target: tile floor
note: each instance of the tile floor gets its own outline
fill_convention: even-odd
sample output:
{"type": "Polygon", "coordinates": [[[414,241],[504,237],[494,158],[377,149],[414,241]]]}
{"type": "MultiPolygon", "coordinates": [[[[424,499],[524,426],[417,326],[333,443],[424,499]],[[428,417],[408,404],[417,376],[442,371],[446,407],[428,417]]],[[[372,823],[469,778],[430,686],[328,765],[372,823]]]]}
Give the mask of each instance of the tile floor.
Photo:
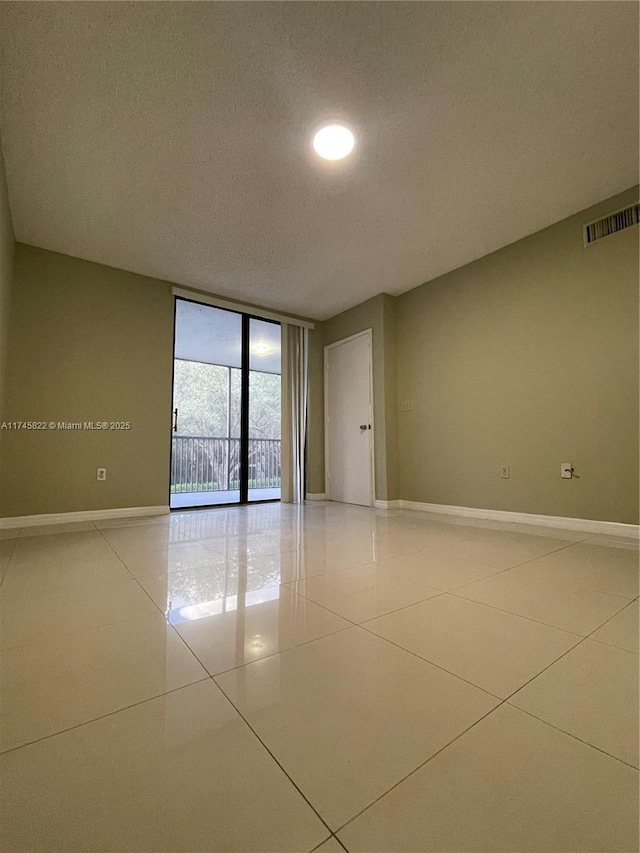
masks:
{"type": "Polygon", "coordinates": [[[191,853],[202,851],[273,853],[425,853],[638,851],[638,543],[634,540],[401,511],[383,512],[339,504],[314,503],[299,507],[276,504],[183,512],[163,517],[2,531],[0,549],[0,851],[191,853]]]}

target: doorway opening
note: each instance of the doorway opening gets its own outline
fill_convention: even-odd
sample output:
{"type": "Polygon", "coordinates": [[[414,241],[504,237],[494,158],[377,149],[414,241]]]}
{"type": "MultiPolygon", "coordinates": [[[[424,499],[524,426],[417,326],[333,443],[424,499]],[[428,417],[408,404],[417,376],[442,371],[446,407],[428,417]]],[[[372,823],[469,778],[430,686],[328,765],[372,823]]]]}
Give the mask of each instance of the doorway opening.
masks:
{"type": "Polygon", "coordinates": [[[279,323],[177,297],[175,307],[173,397],[170,487],[170,508],[177,509],[280,499],[281,405],[281,328],[279,323]]]}

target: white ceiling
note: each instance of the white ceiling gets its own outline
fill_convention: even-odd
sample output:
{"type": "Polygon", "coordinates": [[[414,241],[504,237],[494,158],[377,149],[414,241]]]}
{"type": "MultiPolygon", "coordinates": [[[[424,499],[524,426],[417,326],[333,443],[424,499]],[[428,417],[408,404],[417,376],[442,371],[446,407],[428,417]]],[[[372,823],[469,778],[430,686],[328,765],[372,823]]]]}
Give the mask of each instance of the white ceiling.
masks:
{"type": "Polygon", "coordinates": [[[397,294],[503,246],[628,187],[638,181],[638,4],[629,2],[488,2],[80,3],[0,3],[3,111],[1,127],[16,236],[19,241],[313,318],[323,319],[382,291],[397,294]],[[330,167],[313,161],[308,133],[319,121],[333,117],[347,118],[360,137],[351,161],[330,167]]]}

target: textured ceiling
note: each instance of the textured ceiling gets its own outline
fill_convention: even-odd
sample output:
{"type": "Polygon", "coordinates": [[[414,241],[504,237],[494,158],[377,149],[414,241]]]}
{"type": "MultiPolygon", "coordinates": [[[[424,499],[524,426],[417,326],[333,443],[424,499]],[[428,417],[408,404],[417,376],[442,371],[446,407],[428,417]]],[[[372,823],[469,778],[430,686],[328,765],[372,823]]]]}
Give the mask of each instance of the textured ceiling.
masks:
{"type": "Polygon", "coordinates": [[[2,133],[16,236],[19,241],[322,320],[381,291],[398,294],[520,238],[638,182],[638,4],[623,2],[356,2],[230,3],[4,2],[0,4],[2,60],[2,133]],[[358,149],[349,162],[327,166],[313,161],[308,134],[317,123],[333,116],[348,119],[358,131],[358,149]]]}

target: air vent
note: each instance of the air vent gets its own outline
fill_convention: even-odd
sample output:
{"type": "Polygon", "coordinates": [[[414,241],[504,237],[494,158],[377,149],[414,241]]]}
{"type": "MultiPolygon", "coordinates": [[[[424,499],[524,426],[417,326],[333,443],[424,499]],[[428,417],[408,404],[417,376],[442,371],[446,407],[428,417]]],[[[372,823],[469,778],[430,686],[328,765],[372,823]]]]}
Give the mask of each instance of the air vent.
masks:
{"type": "Polygon", "coordinates": [[[597,241],[640,222],[640,204],[635,204],[583,226],[583,238],[585,247],[597,241]]]}

